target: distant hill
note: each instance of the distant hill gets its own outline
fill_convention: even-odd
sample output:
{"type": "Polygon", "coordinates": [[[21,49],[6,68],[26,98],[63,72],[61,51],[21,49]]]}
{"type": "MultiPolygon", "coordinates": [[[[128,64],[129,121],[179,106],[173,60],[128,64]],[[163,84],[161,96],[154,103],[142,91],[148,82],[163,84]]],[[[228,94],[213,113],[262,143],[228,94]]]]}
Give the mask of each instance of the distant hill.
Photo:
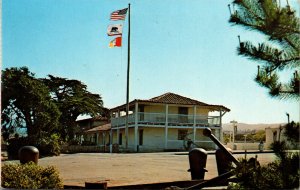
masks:
{"type": "MultiPolygon", "coordinates": [[[[276,128],[280,126],[281,125],[285,125],[285,123],[266,124],[251,124],[241,123],[237,123],[237,129],[238,131],[261,130],[266,130],[264,129],[269,127],[272,128],[276,128]]],[[[223,131],[233,131],[233,124],[231,123],[227,123],[223,124],[223,131]]]]}

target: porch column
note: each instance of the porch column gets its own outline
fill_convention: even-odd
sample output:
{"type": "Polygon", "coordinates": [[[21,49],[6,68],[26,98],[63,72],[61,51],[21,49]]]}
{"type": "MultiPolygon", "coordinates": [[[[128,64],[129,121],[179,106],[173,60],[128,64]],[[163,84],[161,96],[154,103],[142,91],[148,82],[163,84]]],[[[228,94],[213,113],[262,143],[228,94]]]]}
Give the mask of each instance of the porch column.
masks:
{"type": "Polygon", "coordinates": [[[119,144],[119,138],[120,130],[118,125],[117,130],[117,142],[115,143],[119,144]]]}
{"type": "Polygon", "coordinates": [[[112,149],[113,139],[113,131],[111,128],[110,134],[110,138],[109,147],[110,153],[112,153],[112,149]]]}
{"type": "Polygon", "coordinates": [[[120,111],[118,108],[117,113],[117,127],[116,125],[117,129],[117,142],[115,143],[119,144],[119,135],[120,131],[119,126],[121,118],[120,117],[120,111]]]}
{"type": "Polygon", "coordinates": [[[196,138],[196,115],[197,117],[196,113],[197,115],[196,109],[196,105],[194,105],[193,110],[193,141],[195,144],[196,138]]]}
{"type": "Polygon", "coordinates": [[[138,146],[137,148],[138,144],[138,103],[136,100],[135,105],[135,110],[134,117],[135,121],[134,130],[134,149],[137,153],[138,149],[138,146]]]}
{"type": "Polygon", "coordinates": [[[101,132],[96,132],[96,147],[99,143],[98,144],[99,137],[99,133],[101,132]]]}
{"type": "Polygon", "coordinates": [[[109,144],[112,144],[112,130],[114,129],[111,129],[109,134],[110,138],[109,136],[110,140],[109,138],[109,144]]]}
{"type": "Polygon", "coordinates": [[[102,145],[106,145],[105,140],[105,132],[103,132],[102,135],[102,145]]]}
{"type": "Polygon", "coordinates": [[[166,104],[165,107],[165,149],[167,149],[168,145],[168,104],[166,104]]]}

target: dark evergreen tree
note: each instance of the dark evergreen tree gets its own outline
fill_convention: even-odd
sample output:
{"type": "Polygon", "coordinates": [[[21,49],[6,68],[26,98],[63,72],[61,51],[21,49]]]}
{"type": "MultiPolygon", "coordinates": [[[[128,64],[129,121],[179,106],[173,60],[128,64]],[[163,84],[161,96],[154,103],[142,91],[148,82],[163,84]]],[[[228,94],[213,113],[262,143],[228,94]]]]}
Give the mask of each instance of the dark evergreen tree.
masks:
{"type": "Polygon", "coordinates": [[[58,119],[61,113],[51,99],[49,90],[48,89],[43,82],[35,78],[33,73],[32,73],[25,67],[20,68],[8,68],[2,72],[2,86],[1,91],[2,95],[1,99],[2,107],[2,132],[8,139],[8,134],[14,132],[16,128],[24,128],[29,138],[36,139],[40,138],[42,134],[47,133],[48,135],[58,128],[58,119]]]}
{"type": "Polygon", "coordinates": [[[43,83],[47,85],[50,90],[52,99],[59,109],[62,114],[59,119],[61,127],[59,132],[63,140],[72,140],[76,132],[80,132],[80,129],[76,129],[76,120],[79,115],[88,114],[86,115],[94,116],[103,114],[107,109],[103,108],[103,102],[101,96],[97,94],[93,94],[87,90],[87,86],[80,81],[76,80],[72,80],[64,78],[56,77],[49,75],[47,79],[42,79],[43,83]]]}
{"type": "Polygon", "coordinates": [[[1,119],[2,123],[2,134],[6,139],[18,129],[24,128],[26,133],[29,138],[39,139],[43,136],[49,137],[53,134],[59,134],[62,140],[72,140],[76,131],[76,120],[79,115],[86,114],[92,116],[104,114],[103,116],[108,116],[108,109],[103,108],[103,102],[100,95],[89,92],[86,85],[77,80],[70,80],[65,78],[55,77],[51,75],[46,79],[37,79],[34,74],[30,72],[28,68],[23,67],[21,68],[8,68],[2,72],[2,86],[1,90],[2,94],[1,102],[2,104],[2,115],[1,119]]]}
{"type": "Polygon", "coordinates": [[[242,42],[239,37],[240,44],[238,48],[238,54],[260,63],[255,81],[260,85],[268,89],[271,96],[283,99],[294,99],[299,100],[299,82],[300,60],[300,38],[299,19],[296,15],[295,11],[291,8],[287,0],[285,6],[280,6],[280,0],[234,0],[232,6],[229,5],[231,16],[229,22],[235,25],[241,26],[248,30],[256,31],[267,36],[268,40],[256,45],[249,41],[242,42]],[[290,71],[291,76],[289,82],[286,82],[279,74],[284,71],[290,71]]]}

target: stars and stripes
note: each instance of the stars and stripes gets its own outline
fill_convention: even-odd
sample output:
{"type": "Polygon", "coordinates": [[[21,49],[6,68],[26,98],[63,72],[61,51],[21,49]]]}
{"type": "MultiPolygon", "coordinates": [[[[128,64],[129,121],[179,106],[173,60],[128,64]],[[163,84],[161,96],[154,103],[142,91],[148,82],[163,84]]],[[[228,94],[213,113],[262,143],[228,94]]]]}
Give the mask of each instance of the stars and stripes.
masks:
{"type": "Polygon", "coordinates": [[[127,12],[128,8],[126,8],[112,12],[110,16],[110,20],[114,21],[121,20],[125,20],[125,19],[127,12]]]}

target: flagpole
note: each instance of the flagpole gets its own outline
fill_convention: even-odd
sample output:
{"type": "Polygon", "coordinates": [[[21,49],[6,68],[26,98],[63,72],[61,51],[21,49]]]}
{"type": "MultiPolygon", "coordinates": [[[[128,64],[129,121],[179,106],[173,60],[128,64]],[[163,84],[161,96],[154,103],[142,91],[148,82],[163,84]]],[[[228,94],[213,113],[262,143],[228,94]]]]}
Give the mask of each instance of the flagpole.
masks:
{"type": "Polygon", "coordinates": [[[128,60],[127,67],[127,82],[126,99],[126,121],[125,132],[126,150],[128,150],[128,121],[129,105],[129,82],[130,66],[130,2],[128,5],[128,58],[127,62],[128,60]]]}

